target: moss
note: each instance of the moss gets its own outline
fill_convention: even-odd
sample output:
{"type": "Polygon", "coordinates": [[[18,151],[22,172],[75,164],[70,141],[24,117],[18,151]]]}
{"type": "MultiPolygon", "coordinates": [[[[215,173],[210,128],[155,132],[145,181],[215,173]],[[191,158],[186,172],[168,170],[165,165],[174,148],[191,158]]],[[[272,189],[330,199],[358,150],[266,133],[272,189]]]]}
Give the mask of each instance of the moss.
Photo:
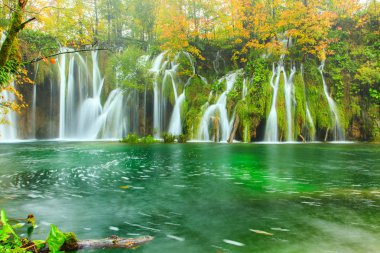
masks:
{"type": "Polygon", "coordinates": [[[67,232],[69,233],[64,233],[65,239],[65,241],[61,248],[61,250],[66,251],[72,251],[78,249],[78,241],[76,235],[72,232],[67,232]]]}
{"type": "Polygon", "coordinates": [[[295,76],[294,78],[295,104],[295,109],[294,113],[295,117],[294,134],[296,135],[295,137],[301,134],[303,128],[306,123],[306,104],[305,89],[303,81],[302,75],[299,71],[295,76]]]}

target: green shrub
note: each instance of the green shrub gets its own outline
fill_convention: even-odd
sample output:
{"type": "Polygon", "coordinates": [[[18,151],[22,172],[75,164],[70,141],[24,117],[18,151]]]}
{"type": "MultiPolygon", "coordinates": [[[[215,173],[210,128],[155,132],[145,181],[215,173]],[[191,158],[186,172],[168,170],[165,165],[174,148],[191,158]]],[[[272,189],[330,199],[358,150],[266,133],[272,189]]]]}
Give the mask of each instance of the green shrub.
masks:
{"type": "Polygon", "coordinates": [[[137,135],[135,134],[129,134],[120,141],[123,143],[135,144],[139,143],[139,139],[137,135]]]}
{"type": "Polygon", "coordinates": [[[177,139],[178,143],[186,143],[187,142],[187,138],[186,135],[182,134],[180,135],[179,135],[177,139]]]}
{"type": "Polygon", "coordinates": [[[175,141],[175,136],[169,133],[164,133],[163,132],[162,137],[164,141],[164,143],[174,143],[175,141]]]}
{"type": "Polygon", "coordinates": [[[140,138],[135,134],[128,134],[128,136],[124,137],[120,142],[124,143],[133,144],[148,144],[157,143],[158,141],[156,140],[150,135],[140,138]]]}
{"type": "Polygon", "coordinates": [[[154,139],[151,135],[150,135],[143,137],[139,139],[139,143],[148,144],[150,144],[158,142],[158,141],[154,139]]]}

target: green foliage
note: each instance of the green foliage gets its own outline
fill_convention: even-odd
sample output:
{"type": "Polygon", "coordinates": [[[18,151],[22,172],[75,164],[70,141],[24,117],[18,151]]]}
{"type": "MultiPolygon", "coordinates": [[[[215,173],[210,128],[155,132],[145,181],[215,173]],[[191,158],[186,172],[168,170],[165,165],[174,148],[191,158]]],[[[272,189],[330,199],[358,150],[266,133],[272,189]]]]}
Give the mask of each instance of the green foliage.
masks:
{"type": "Polygon", "coordinates": [[[22,245],[21,240],[17,234],[15,232],[12,227],[8,222],[8,220],[5,212],[2,208],[1,213],[1,218],[2,228],[0,231],[0,245],[7,245],[11,248],[14,248],[19,247],[22,245]]]}
{"type": "MultiPolygon", "coordinates": [[[[74,233],[70,233],[65,234],[58,230],[56,226],[51,225],[51,229],[48,237],[46,241],[40,240],[36,240],[30,241],[27,239],[22,239],[15,233],[14,228],[23,227],[20,223],[13,226],[9,225],[5,211],[1,210],[0,237],[0,252],[5,253],[26,253],[31,252],[32,249],[37,251],[43,248],[47,244],[49,248],[50,252],[55,253],[61,252],[60,250],[63,244],[73,245],[76,244],[77,240],[74,233]]],[[[34,216],[30,215],[26,220],[34,226],[34,216]]]]}
{"type": "Polygon", "coordinates": [[[295,109],[294,114],[295,120],[294,133],[297,137],[300,133],[301,134],[303,126],[306,124],[306,105],[305,88],[301,73],[297,73],[294,78],[294,82],[295,96],[295,109]]]}
{"type": "Polygon", "coordinates": [[[174,143],[176,138],[175,136],[169,133],[164,133],[163,132],[162,137],[164,141],[164,143],[174,143]]]}
{"type": "Polygon", "coordinates": [[[140,138],[135,134],[128,134],[127,136],[123,138],[120,142],[124,143],[133,144],[148,144],[157,143],[158,141],[156,140],[150,135],[140,138]]]}
{"type": "Polygon", "coordinates": [[[124,50],[121,54],[116,54],[111,58],[106,70],[106,74],[111,82],[115,85],[117,84],[122,87],[126,89],[134,89],[140,91],[144,91],[146,86],[147,85],[152,83],[148,68],[149,70],[148,57],[144,51],[137,47],[133,46],[129,46],[128,48],[124,50]]]}
{"type": "Polygon", "coordinates": [[[46,242],[48,245],[50,252],[55,253],[61,252],[60,249],[65,242],[66,238],[65,234],[60,231],[56,226],[52,224],[51,227],[51,229],[48,237],[46,240],[46,242]]]}
{"type": "Polygon", "coordinates": [[[135,134],[129,134],[121,140],[122,143],[135,144],[139,143],[139,137],[135,134]]]}
{"type": "Polygon", "coordinates": [[[60,47],[59,43],[55,38],[50,35],[37,30],[25,29],[20,32],[19,36],[20,44],[23,55],[27,60],[31,60],[32,57],[36,57],[40,55],[46,56],[54,53],[58,51],[60,47]]]}
{"type": "Polygon", "coordinates": [[[76,236],[73,232],[67,232],[69,233],[64,233],[65,241],[61,248],[63,248],[67,251],[70,251],[78,248],[78,240],[76,236]]]}
{"type": "Polygon", "coordinates": [[[186,143],[187,142],[187,138],[186,135],[182,134],[180,134],[177,139],[178,143],[186,143]]]}
{"type": "Polygon", "coordinates": [[[148,144],[157,143],[158,141],[154,139],[151,135],[149,135],[144,137],[143,137],[139,139],[139,143],[148,144]]]}

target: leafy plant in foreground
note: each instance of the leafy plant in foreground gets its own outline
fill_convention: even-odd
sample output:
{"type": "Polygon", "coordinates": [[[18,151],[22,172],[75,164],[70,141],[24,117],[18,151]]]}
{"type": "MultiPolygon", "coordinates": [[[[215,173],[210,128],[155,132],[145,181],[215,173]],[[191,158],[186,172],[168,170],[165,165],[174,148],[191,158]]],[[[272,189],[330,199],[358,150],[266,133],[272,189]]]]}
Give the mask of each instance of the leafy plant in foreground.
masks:
{"type": "MultiPolygon", "coordinates": [[[[5,211],[1,210],[0,237],[0,252],[5,253],[28,253],[30,252],[35,253],[40,252],[40,250],[47,247],[49,251],[55,253],[60,252],[61,247],[65,244],[67,238],[66,234],[62,233],[55,225],[51,225],[51,229],[48,237],[46,241],[42,240],[35,240],[31,241],[26,238],[20,238],[16,233],[14,229],[16,228],[20,228],[25,224],[19,223],[13,226],[9,224],[5,211]]],[[[26,220],[33,228],[35,225],[34,216],[30,214],[26,220]]]]}

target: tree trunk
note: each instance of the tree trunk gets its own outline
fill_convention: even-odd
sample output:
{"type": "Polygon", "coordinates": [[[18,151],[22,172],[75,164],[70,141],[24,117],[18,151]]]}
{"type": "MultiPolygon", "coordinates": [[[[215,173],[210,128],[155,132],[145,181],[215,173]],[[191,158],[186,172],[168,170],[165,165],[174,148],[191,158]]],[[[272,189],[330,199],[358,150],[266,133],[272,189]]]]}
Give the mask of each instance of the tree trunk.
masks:
{"type": "Polygon", "coordinates": [[[28,1],[29,0],[18,0],[18,3],[12,14],[11,23],[5,40],[1,48],[0,53],[0,68],[4,67],[8,61],[13,47],[14,42],[16,39],[19,32],[24,28],[26,24],[33,20],[34,20],[34,18],[27,21],[23,23],[22,21],[25,7],[28,1]]]}

